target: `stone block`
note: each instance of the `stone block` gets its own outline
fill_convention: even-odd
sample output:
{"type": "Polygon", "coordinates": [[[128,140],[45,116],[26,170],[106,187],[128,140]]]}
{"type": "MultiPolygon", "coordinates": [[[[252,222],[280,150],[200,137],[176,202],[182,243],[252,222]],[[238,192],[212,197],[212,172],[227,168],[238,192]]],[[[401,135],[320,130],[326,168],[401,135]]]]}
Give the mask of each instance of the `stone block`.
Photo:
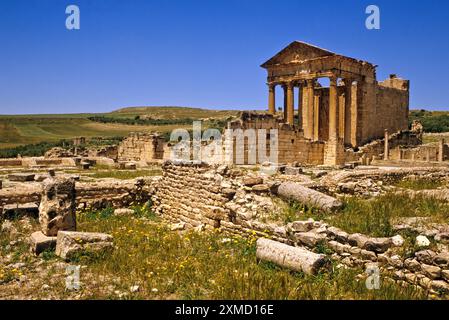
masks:
{"type": "Polygon", "coordinates": [[[367,250],[372,251],[379,253],[382,253],[386,251],[393,246],[393,242],[392,242],[391,238],[370,238],[369,240],[365,242],[362,248],[367,250]]]}
{"type": "Polygon", "coordinates": [[[292,167],[289,166],[285,167],[285,169],[284,174],[287,175],[297,175],[302,174],[303,171],[302,170],[300,167],[292,167]]]}
{"type": "Polygon", "coordinates": [[[38,204],[34,203],[23,203],[21,204],[13,204],[5,205],[3,208],[3,216],[6,217],[10,218],[20,216],[26,216],[37,217],[39,212],[38,204]]]}
{"type": "Polygon", "coordinates": [[[130,216],[134,215],[134,210],[126,208],[119,208],[114,210],[114,215],[119,216],[130,216]]]}
{"type": "Polygon", "coordinates": [[[36,174],[26,173],[14,173],[8,175],[8,180],[16,182],[25,182],[34,181],[35,175],[36,174]]]}
{"type": "Polygon", "coordinates": [[[59,231],[57,236],[56,249],[56,255],[64,259],[70,259],[79,254],[101,254],[113,248],[113,237],[110,235],[102,233],[79,232],[69,231],[59,231]]]}
{"type": "Polygon", "coordinates": [[[431,279],[437,279],[441,277],[441,268],[438,268],[440,267],[424,264],[421,265],[422,271],[423,273],[431,279]]]}
{"type": "Polygon", "coordinates": [[[313,232],[301,232],[295,234],[295,240],[306,246],[310,247],[311,248],[315,247],[319,242],[323,241],[327,238],[324,234],[320,234],[313,232]]]}
{"type": "Polygon", "coordinates": [[[295,221],[288,225],[289,228],[295,232],[307,232],[313,229],[313,222],[315,221],[311,221],[307,220],[308,221],[295,221]]]}
{"type": "Polygon", "coordinates": [[[41,197],[41,202],[39,208],[39,220],[42,232],[48,236],[56,236],[59,230],[68,230],[72,231],[76,230],[76,198],[75,183],[74,179],[59,177],[45,180],[43,183],[43,189],[41,197]]]}
{"type": "Polygon", "coordinates": [[[263,179],[260,177],[244,177],[243,180],[243,184],[246,186],[251,187],[257,185],[263,184],[263,179]]]}
{"type": "Polygon", "coordinates": [[[32,233],[30,237],[30,248],[31,252],[37,255],[41,253],[46,250],[51,250],[55,249],[56,245],[56,237],[49,237],[45,235],[40,231],[39,231],[32,233]]]}
{"type": "Polygon", "coordinates": [[[252,186],[251,190],[255,192],[267,192],[271,189],[270,188],[268,185],[264,184],[260,184],[252,186]]]}

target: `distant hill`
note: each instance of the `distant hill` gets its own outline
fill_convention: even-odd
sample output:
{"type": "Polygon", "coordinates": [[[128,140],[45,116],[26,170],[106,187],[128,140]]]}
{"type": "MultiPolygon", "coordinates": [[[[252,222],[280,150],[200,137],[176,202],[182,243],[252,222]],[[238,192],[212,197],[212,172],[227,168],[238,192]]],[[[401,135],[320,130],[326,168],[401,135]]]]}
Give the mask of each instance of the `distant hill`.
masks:
{"type": "Polygon", "coordinates": [[[139,131],[168,133],[177,128],[191,129],[191,122],[196,119],[209,120],[211,125],[221,123],[230,117],[236,116],[239,112],[235,110],[210,110],[198,108],[182,107],[129,107],[106,113],[60,114],[18,115],[0,115],[0,149],[10,148],[22,145],[34,144],[42,142],[54,142],[63,139],[71,139],[78,136],[91,137],[112,137],[125,136],[132,132],[139,131]],[[157,119],[154,121],[133,121],[137,119],[157,119]],[[100,118],[108,121],[94,121],[90,119],[98,120],[100,118]]]}
{"type": "MultiPolygon", "coordinates": [[[[123,108],[107,113],[60,114],[24,115],[0,115],[0,149],[43,142],[54,142],[63,139],[71,139],[78,136],[93,137],[116,137],[125,136],[134,131],[157,131],[166,134],[177,128],[192,129],[191,121],[200,119],[205,121],[205,126],[220,127],[231,117],[239,115],[239,110],[210,110],[201,108],[173,106],[140,106],[123,108]]],[[[442,132],[449,131],[449,112],[442,111],[411,110],[410,115],[410,121],[417,119],[423,123],[426,132],[442,132]]]]}
{"type": "Polygon", "coordinates": [[[154,118],[165,119],[170,119],[191,118],[200,119],[212,117],[215,118],[223,118],[231,116],[235,116],[239,111],[233,110],[214,110],[199,108],[190,107],[170,106],[152,106],[150,107],[128,107],[119,109],[107,114],[108,116],[125,117],[146,116],[144,115],[150,116],[154,118]]]}

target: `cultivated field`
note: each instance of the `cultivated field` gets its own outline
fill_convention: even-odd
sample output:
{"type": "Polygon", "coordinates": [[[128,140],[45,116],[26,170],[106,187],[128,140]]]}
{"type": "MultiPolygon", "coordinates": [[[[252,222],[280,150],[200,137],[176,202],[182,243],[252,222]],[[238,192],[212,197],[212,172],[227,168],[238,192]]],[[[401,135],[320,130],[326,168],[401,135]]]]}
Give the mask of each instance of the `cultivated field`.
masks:
{"type": "Polygon", "coordinates": [[[124,123],[102,123],[89,120],[90,117],[100,116],[117,119],[132,119],[142,116],[149,116],[155,120],[172,119],[206,119],[204,118],[224,119],[237,114],[237,111],[222,111],[193,108],[175,107],[138,107],[121,109],[111,113],[93,114],[66,114],[32,115],[0,115],[0,149],[9,148],[17,146],[37,143],[58,141],[62,139],[71,139],[78,136],[91,137],[110,137],[125,136],[131,132],[142,131],[157,131],[163,133],[171,132],[174,128],[182,128],[191,129],[191,121],[187,121],[183,124],[139,125],[131,125],[124,123]]]}

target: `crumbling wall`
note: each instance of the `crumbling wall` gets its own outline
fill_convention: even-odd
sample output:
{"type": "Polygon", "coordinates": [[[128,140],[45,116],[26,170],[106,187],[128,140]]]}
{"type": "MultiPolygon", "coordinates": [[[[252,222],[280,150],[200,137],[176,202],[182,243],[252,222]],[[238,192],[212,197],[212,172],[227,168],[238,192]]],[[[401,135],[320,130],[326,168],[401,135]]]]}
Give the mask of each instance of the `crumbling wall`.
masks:
{"type": "MultiPolygon", "coordinates": [[[[250,143],[246,137],[244,140],[244,164],[260,164],[264,162],[259,158],[258,146],[259,144],[259,130],[265,130],[266,138],[266,155],[269,159],[271,150],[270,143],[271,136],[269,134],[271,129],[277,129],[278,139],[278,143],[277,150],[278,154],[277,163],[290,163],[297,162],[311,164],[322,164],[324,157],[324,141],[312,141],[304,138],[303,131],[284,123],[282,119],[272,115],[244,112],[240,119],[233,121],[228,124],[228,129],[235,130],[241,129],[244,131],[250,129],[255,129],[256,143],[250,143]],[[256,163],[250,163],[248,153],[252,149],[257,156],[256,163]]],[[[232,163],[237,163],[236,152],[237,139],[233,138],[233,159],[232,163]]]]}
{"type": "Polygon", "coordinates": [[[162,160],[164,157],[164,138],[156,134],[142,133],[131,133],[128,137],[123,140],[120,144],[118,148],[118,161],[133,161],[140,162],[140,161],[148,163],[154,162],[156,160],[162,160]]]}
{"type": "MultiPolygon", "coordinates": [[[[285,228],[279,228],[274,224],[265,224],[247,217],[248,213],[240,213],[239,209],[243,206],[231,201],[238,191],[239,182],[231,177],[234,173],[226,166],[211,166],[204,163],[166,161],[163,165],[163,177],[156,186],[156,192],[153,197],[154,211],[166,219],[173,222],[182,222],[191,227],[221,228],[226,231],[236,234],[254,234],[275,239],[282,242],[289,242],[286,236],[285,228]]],[[[256,183],[263,183],[255,179],[256,183]]],[[[265,193],[269,188],[265,186],[265,193]]]]}
{"type": "MultiPolygon", "coordinates": [[[[439,143],[431,143],[423,145],[412,148],[402,148],[399,146],[390,151],[390,160],[407,160],[432,162],[436,162],[440,160],[439,154],[440,150],[439,143]]],[[[449,159],[449,145],[445,144],[443,146],[443,154],[442,161],[449,159]]]]}
{"type": "MultiPolygon", "coordinates": [[[[400,283],[410,283],[431,291],[449,293],[449,285],[447,275],[449,264],[449,254],[445,251],[435,252],[428,250],[417,251],[413,256],[400,255],[398,248],[404,246],[404,239],[400,236],[376,238],[357,233],[351,234],[322,222],[311,219],[304,221],[295,221],[287,224],[266,223],[254,218],[253,208],[245,211],[241,210],[250,195],[245,190],[261,192],[264,180],[259,177],[237,177],[228,166],[213,167],[202,163],[185,162],[175,163],[169,161],[163,164],[163,177],[159,182],[153,201],[156,213],[170,221],[193,227],[205,226],[211,228],[218,228],[232,234],[243,234],[272,239],[288,244],[312,250],[323,244],[332,251],[332,258],[349,267],[364,267],[375,262],[382,271],[382,276],[389,277],[400,283]],[[239,188],[239,179],[243,181],[245,188],[239,188]],[[235,199],[240,192],[244,192],[239,201],[235,199]],[[242,202],[240,209],[235,207],[242,202]]],[[[354,174],[351,172],[339,172],[341,176],[334,181],[342,181],[344,175],[354,174]]],[[[384,174],[391,175],[388,170],[384,174]]],[[[366,174],[365,171],[357,174],[366,174]]]]}
{"type": "MultiPolygon", "coordinates": [[[[361,147],[356,151],[349,149],[346,150],[346,161],[349,162],[358,160],[363,156],[368,159],[379,158],[384,155],[384,150],[385,138],[375,140],[361,147]]],[[[411,147],[418,146],[422,143],[422,139],[421,134],[410,130],[407,130],[394,133],[389,136],[389,142],[390,156],[392,151],[396,148],[401,147],[411,147]]]]}
{"type": "Polygon", "coordinates": [[[382,137],[386,128],[390,132],[395,132],[408,129],[409,103],[409,81],[398,78],[396,75],[391,75],[389,79],[378,83],[376,87],[376,96],[375,113],[370,125],[372,138],[382,137]]]}
{"type": "MultiPolygon", "coordinates": [[[[91,210],[102,209],[108,207],[122,208],[131,206],[137,203],[143,203],[149,200],[155,191],[153,186],[158,177],[153,178],[126,180],[112,180],[93,182],[77,182],[75,186],[76,192],[76,202],[78,210],[91,210]]],[[[37,183],[32,183],[21,186],[0,189],[0,209],[6,205],[15,204],[35,203],[39,204],[41,200],[42,186],[37,183]]]]}

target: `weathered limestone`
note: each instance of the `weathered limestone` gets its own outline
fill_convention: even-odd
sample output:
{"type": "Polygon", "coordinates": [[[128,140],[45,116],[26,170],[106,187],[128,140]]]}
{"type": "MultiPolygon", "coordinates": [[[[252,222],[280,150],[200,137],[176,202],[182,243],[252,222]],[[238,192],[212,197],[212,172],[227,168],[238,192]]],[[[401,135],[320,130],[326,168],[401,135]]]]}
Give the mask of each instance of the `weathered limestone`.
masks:
{"type": "Polygon", "coordinates": [[[256,257],[259,259],[272,262],[279,265],[290,269],[312,275],[316,274],[322,268],[326,267],[327,263],[327,258],[323,255],[314,253],[308,250],[299,247],[295,247],[271,240],[263,238],[257,239],[256,257]]]}
{"type": "Polygon", "coordinates": [[[341,207],[342,203],[337,199],[322,193],[293,182],[283,182],[277,187],[273,189],[274,193],[282,197],[289,199],[295,200],[299,202],[307,205],[316,207],[326,211],[334,211],[341,207]]]}
{"type": "Polygon", "coordinates": [[[134,214],[134,210],[126,208],[119,208],[114,210],[114,215],[117,216],[132,216],[134,214]]]}
{"type": "Polygon", "coordinates": [[[16,182],[23,182],[34,181],[35,175],[36,174],[24,173],[14,173],[8,175],[8,180],[16,182]]]}
{"type": "Polygon", "coordinates": [[[276,113],[275,102],[275,86],[269,86],[269,101],[268,106],[269,104],[269,108],[268,112],[273,115],[276,113]]]}
{"type": "Polygon", "coordinates": [[[286,122],[291,125],[295,124],[294,123],[294,98],[293,83],[289,83],[287,86],[287,118],[286,122]]]}
{"type": "Polygon", "coordinates": [[[300,232],[295,234],[296,241],[308,247],[314,247],[320,243],[326,240],[326,236],[327,235],[314,232],[300,232]]]}
{"type": "Polygon", "coordinates": [[[389,158],[389,134],[388,130],[385,130],[384,137],[384,160],[388,160],[389,158]]]}
{"type": "Polygon", "coordinates": [[[38,206],[36,203],[30,202],[32,203],[23,203],[9,204],[4,206],[3,209],[3,216],[10,218],[12,217],[23,216],[28,216],[37,217],[39,211],[38,206]]]}
{"type": "Polygon", "coordinates": [[[76,230],[76,201],[75,180],[68,178],[57,177],[57,178],[48,179],[43,182],[43,188],[40,206],[39,207],[39,220],[42,232],[47,236],[56,236],[59,230],[76,230]]]}
{"type": "Polygon", "coordinates": [[[164,156],[164,145],[165,143],[164,138],[156,134],[142,133],[131,133],[128,137],[124,139],[118,148],[118,161],[121,162],[134,161],[146,164],[157,161],[162,160],[164,156]]]}
{"type": "MultiPolygon", "coordinates": [[[[298,41],[294,41],[262,65],[268,72],[267,82],[270,94],[277,85],[285,87],[284,96],[285,101],[290,101],[290,93],[286,88],[306,82],[308,84],[299,90],[299,97],[302,97],[302,126],[305,138],[325,141],[340,137],[346,144],[357,147],[370,140],[382,137],[384,129],[394,132],[408,129],[409,81],[401,79],[392,74],[387,80],[377,82],[376,77],[375,66],[368,62],[350,58],[298,41]],[[332,79],[329,89],[313,85],[316,80],[324,77],[332,79]]],[[[288,116],[290,103],[284,103],[284,110],[286,122],[290,123],[288,116]]]]}
{"type": "Polygon", "coordinates": [[[444,160],[444,143],[445,145],[444,139],[440,139],[439,141],[438,148],[438,160],[439,162],[443,162],[444,160]]]}
{"type": "Polygon", "coordinates": [[[253,177],[247,176],[249,177],[244,177],[243,182],[244,185],[250,187],[257,185],[263,184],[263,179],[260,177],[253,177]]]}
{"type": "Polygon", "coordinates": [[[56,246],[56,237],[49,237],[45,235],[40,231],[39,231],[32,233],[30,237],[30,243],[31,247],[30,248],[31,252],[37,255],[38,255],[44,251],[49,250],[54,250],[56,246]]]}
{"type": "Polygon", "coordinates": [[[102,233],[76,232],[70,231],[59,231],[57,236],[56,249],[55,253],[60,257],[68,260],[79,254],[101,254],[113,248],[113,237],[110,235],[102,233]]]}

